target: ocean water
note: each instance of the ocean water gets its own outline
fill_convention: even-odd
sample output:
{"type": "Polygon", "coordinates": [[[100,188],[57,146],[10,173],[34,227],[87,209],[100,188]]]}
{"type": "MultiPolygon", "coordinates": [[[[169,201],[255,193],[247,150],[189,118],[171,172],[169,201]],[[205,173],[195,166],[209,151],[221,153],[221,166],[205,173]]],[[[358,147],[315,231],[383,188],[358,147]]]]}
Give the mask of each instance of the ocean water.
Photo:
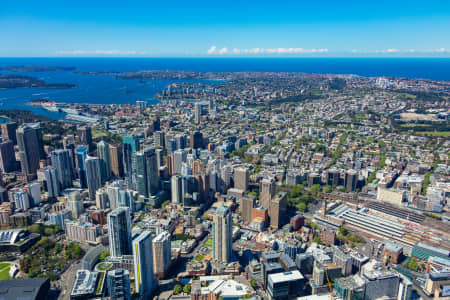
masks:
{"type": "MultiPolygon", "coordinates": [[[[150,70],[178,70],[228,72],[260,71],[275,72],[298,72],[315,73],[354,74],[364,76],[382,76],[416,78],[424,78],[436,80],[450,80],[450,58],[0,58],[0,66],[29,65],[41,65],[75,67],[77,71],[127,71],[150,70]]],[[[89,75],[75,74],[71,71],[49,71],[47,72],[27,72],[13,73],[32,76],[50,83],[65,83],[76,84],[79,88],[71,89],[50,89],[32,88],[0,90],[0,109],[26,109],[42,115],[57,119],[64,118],[64,114],[47,111],[39,107],[30,106],[26,103],[32,100],[43,98],[59,102],[108,104],[113,103],[119,104],[134,103],[138,100],[144,100],[154,104],[153,96],[175,80],[146,80],[145,84],[136,80],[117,80],[111,75],[89,75]],[[134,93],[125,93],[132,90],[134,93]]]]}

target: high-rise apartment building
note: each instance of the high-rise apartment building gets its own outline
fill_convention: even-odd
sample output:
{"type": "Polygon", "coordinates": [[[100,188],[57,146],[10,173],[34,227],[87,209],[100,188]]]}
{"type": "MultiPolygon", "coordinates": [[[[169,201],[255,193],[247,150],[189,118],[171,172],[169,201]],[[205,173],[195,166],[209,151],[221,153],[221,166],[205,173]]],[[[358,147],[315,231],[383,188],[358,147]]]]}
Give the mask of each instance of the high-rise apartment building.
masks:
{"type": "Polygon", "coordinates": [[[132,255],[131,227],[131,225],[129,208],[121,207],[113,210],[108,216],[108,231],[109,239],[110,253],[111,257],[121,257],[124,255],[132,255]]]}
{"type": "Polygon", "coordinates": [[[106,283],[109,296],[109,300],[110,299],[131,300],[131,296],[130,277],[129,271],[121,268],[116,268],[118,269],[111,270],[107,272],[106,283]]]}
{"type": "Polygon", "coordinates": [[[133,241],[133,249],[135,280],[135,291],[139,294],[141,299],[148,299],[151,295],[153,288],[155,284],[153,272],[154,271],[153,264],[153,254],[152,235],[150,231],[144,231],[137,237],[133,241]]]}
{"type": "Polygon", "coordinates": [[[164,231],[159,234],[153,239],[153,252],[154,272],[155,278],[159,279],[163,279],[170,266],[171,262],[171,236],[169,232],[164,231]]]}
{"type": "Polygon", "coordinates": [[[159,188],[158,170],[157,165],[155,150],[153,147],[148,147],[140,151],[138,151],[133,154],[133,168],[135,184],[135,190],[141,195],[147,198],[157,193],[159,188]]]}

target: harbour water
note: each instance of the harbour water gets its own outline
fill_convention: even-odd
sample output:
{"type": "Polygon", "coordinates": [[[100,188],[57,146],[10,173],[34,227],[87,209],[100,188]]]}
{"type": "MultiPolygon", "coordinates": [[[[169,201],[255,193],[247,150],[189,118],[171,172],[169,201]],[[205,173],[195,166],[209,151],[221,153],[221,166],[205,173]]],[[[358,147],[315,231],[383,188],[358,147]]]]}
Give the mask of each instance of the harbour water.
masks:
{"type": "MultiPolygon", "coordinates": [[[[265,71],[270,72],[298,72],[315,73],[354,74],[362,76],[380,76],[418,78],[426,78],[436,80],[450,80],[450,58],[0,58],[0,66],[33,65],[75,67],[77,72],[102,71],[175,70],[223,72],[265,71]]],[[[67,89],[24,88],[0,90],[0,109],[23,109],[30,110],[38,114],[57,119],[65,118],[65,113],[46,110],[39,106],[31,106],[26,104],[32,100],[46,99],[58,102],[77,103],[119,104],[134,103],[138,100],[144,100],[154,104],[153,96],[175,80],[156,79],[143,81],[135,80],[116,80],[113,75],[92,75],[78,74],[73,71],[47,71],[43,72],[17,72],[13,74],[27,75],[43,80],[49,83],[63,83],[76,84],[77,88],[67,89]]]]}

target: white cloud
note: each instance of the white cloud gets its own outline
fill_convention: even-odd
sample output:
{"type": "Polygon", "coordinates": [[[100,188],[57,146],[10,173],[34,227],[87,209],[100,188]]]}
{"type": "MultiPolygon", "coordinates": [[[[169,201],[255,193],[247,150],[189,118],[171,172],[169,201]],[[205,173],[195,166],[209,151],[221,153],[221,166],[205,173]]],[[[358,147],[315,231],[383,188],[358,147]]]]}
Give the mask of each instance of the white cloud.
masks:
{"type": "Polygon", "coordinates": [[[450,52],[450,49],[448,50],[444,48],[438,48],[440,49],[436,49],[431,52],[441,53],[450,52]]]}
{"type": "Polygon", "coordinates": [[[107,56],[116,55],[120,56],[125,55],[147,55],[148,53],[149,52],[141,51],[134,51],[136,50],[126,51],[118,50],[112,49],[114,50],[61,50],[56,52],[56,54],[61,55],[69,55],[73,56],[82,55],[105,55],[107,56]]]}
{"type": "Polygon", "coordinates": [[[215,46],[213,46],[208,49],[207,54],[212,55],[223,55],[229,53],[234,55],[261,54],[302,54],[321,53],[325,53],[329,50],[325,48],[312,49],[294,48],[253,48],[243,49],[233,48],[231,52],[228,51],[226,47],[219,49],[215,46]]]}
{"type": "Polygon", "coordinates": [[[227,53],[228,51],[229,50],[225,47],[221,49],[218,51],[218,54],[222,55],[227,53]]]}
{"type": "Polygon", "coordinates": [[[217,47],[216,46],[212,46],[208,49],[207,53],[210,54],[215,54],[217,47]]]}

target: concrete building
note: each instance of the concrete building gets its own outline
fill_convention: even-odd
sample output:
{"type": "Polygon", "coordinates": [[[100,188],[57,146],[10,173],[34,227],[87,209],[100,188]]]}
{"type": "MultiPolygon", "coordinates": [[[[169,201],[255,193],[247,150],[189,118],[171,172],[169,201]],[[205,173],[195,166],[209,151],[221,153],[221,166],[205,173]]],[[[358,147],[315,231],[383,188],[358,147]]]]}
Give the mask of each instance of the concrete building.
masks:
{"type": "Polygon", "coordinates": [[[272,274],[268,275],[268,282],[267,291],[269,295],[270,299],[290,299],[295,296],[299,294],[303,289],[304,283],[304,278],[302,274],[297,270],[291,271],[272,274]]]}
{"type": "Polygon", "coordinates": [[[153,240],[153,253],[154,271],[154,275],[156,279],[163,279],[171,264],[171,235],[166,230],[157,235],[153,240]]]}
{"type": "Polygon", "coordinates": [[[171,178],[171,199],[172,203],[177,204],[182,204],[183,193],[182,192],[182,177],[178,175],[173,175],[171,178]]]}
{"type": "Polygon", "coordinates": [[[282,191],[276,194],[276,196],[271,199],[270,204],[269,212],[270,222],[270,226],[275,229],[279,229],[284,223],[284,217],[287,205],[287,193],[282,191]]]}
{"type": "Polygon", "coordinates": [[[234,169],[234,187],[241,190],[246,191],[248,188],[249,175],[249,171],[248,168],[241,167],[234,169]]]}
{"type": "Polygon", "coordinates": [[[218,207],[215,214],[213,218],[213,260],[226,263],[230,262],[232,253],[232,217],[228,207],[222,205],[218,207]]]}
{"type": "Polygon", "coordinates": [[[72,218],[74,219],[78,219],[83,212],[84,210],[83,203],[81,199],[81,196],[79,191],[73,191],[67,196],[68,200],[66,204],[66,208],[70,211],[72,212],[72,218]]]}
{"type": "Polygon", "coordinates": [[[242,219],[245,223],[249,223],[253,220],[252,215],[252,211],[254,206],[255,200],[254,198],[244,196],[244,197],[241,198],[240,203],[241,203],[240,206],[241,217],[242,219]]]}
{"type": "Polygon", "coordinates": [[[97,237],[99,237],[101,233],[101,226],[85,222],[77,222],[73,221],[65,220],[64,225],[65,223],[65,229],[66,239],[73,240],[81,242],[88,242],[97,243],[97,237]]]}
{"type": "Polygon", "coordinates": [[[275,193],[275,184],[274,180],[271,178],[269,179],[263,179],[261,182],[260,204],[262,206],[268,210],[270,210],[270,203],[275,193]]]}
{"type": "Polygon", "coordinates": [[[201,123],[202,107],[201,103],[196,102],[194,106],[194,117],[196,125],[201,123]]]}

